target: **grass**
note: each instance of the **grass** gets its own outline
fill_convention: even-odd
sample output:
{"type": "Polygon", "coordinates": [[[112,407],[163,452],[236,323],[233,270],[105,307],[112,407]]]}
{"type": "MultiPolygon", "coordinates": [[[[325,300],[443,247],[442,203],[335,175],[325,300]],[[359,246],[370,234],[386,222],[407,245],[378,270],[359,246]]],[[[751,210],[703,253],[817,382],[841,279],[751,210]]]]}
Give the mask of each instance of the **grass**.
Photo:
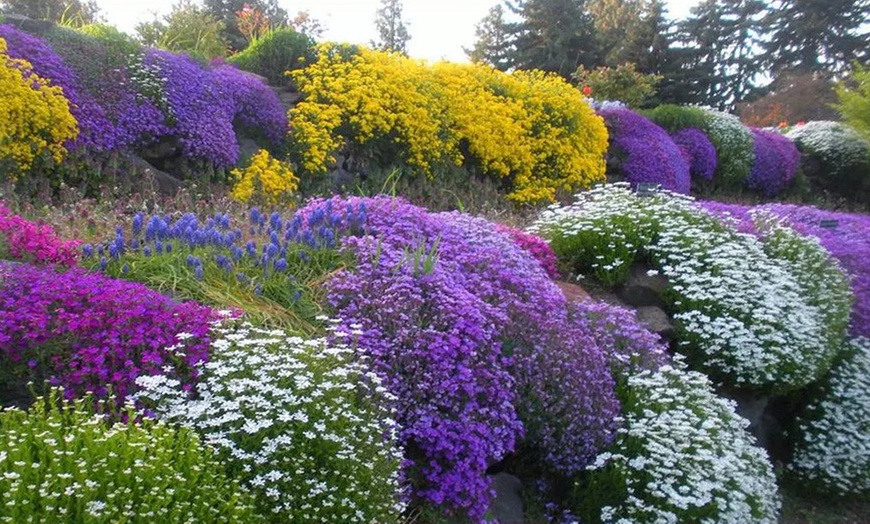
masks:
{"type": "Polygon", "coordinates": [[[824,498],[799,492],[794,488],[782,488],[783,506],[779,524],[870,524],[870,501],[843,500],[834,498],[824,498]]]}

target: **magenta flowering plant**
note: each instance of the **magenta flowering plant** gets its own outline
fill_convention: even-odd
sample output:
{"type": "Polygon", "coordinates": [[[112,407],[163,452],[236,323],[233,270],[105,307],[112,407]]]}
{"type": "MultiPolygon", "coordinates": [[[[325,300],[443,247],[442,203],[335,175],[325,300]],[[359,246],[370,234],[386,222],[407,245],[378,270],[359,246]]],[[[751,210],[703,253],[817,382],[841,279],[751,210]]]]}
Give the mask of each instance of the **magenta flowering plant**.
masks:
{"type": "Polygon", "coordinates": [[[561,275],[558,265],[558,259],[552,249],[546,241],[540,237],[531,233],[528,233],[519,229],[499,224],[497,227],[498,231],[505,233],[522,249],[539,262],[549,276],[554,279],[558,279],[561,275]]]}
{"type": "Polygon", "coordinates": [[[207,360],[209,326],[215,315],[211,309],[192,302],[180,304],[142,285],[116,280],[75,267],[64,272],[22,264],[0,263],[0,359],[4,371],[22,374],[40,384],[45,379],[53,385],[63,386],[68,397],[79,396],[89,391],[104,398],[110,386],[119,403],[136,389],[134,379],[143,374],[169,373],[189,385],[196,376],[194,364],[207,360]]]}
{"type": "Polygon", "coordinates": [[[36,224],[14,214],[0,202],[0,245],[4,246],[8,256],[15,260],[19,260],[39,264],[58,264],[71,267],[76,265],[78,256],[78,241],[64,241],[58,237],[51,226],[36,224]]]}
{"type": "Polygon", "coordinates": [[[608,129],[611,143],[608,153],[608,176],[617,175],[634,186],[640,183],[652,183],[661,185],[662,189],[687,194],[690,190],[690,173],[689,166],[680,149],[671,138],[666,131],[647,118],[628,109],[601,109],[598,114],[603,117],[608,129]]]}
{"type": "Polygon", "coordinates": [[[569,474],[579,471],[613,438],[618,410],[613,381],[600,348],[582,330],[574,329],[568,320],[567,301],[539,263],[490,222],[458,213],[430,213],[401,200],[381,197],[317,200],[297,213],[303,227],[325,219],[339,226],[347,216],[364,219],[352,235],[342,237],[342,245],[356,254],[356,265],[340,272],[329,282],[329,299],[345,329],[356,333],[358,348],[370,361],[396,399],[401,441],[408,451],[406,472],[413,485],[413,503],[439,506],[444,512],[481,521],[490,497],[486,468],[521,448],[535,454],[550,471],[569,474]]]}

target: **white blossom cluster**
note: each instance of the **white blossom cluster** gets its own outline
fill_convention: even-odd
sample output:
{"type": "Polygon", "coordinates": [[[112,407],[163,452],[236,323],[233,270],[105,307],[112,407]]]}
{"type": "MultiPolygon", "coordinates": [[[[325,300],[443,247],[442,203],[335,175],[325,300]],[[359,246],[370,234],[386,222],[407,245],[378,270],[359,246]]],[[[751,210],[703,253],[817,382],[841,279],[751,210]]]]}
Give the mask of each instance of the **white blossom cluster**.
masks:
{"type": "Polygon", "coordinates": [[[823,160],[827,165],[840,166],[850,166],[864,164],[870,161],[870,144],[856,131],[843,123],[831,121],[812,121],[803,125],[794,127],[785,135],[794,142],[801,150],[812,154],[823,160]]]}
{"type": "Polygon", "coordinates": [[[689,356],[691,365],[707,370],[718,379],[737,385],[783,391],[802,387],[822,376],[842,346],[851,298],[845,274],[814,238],[801,237],[779,224],[767,223],[767,235],[762,239],[736,231],[734,223],[721,222],[685,197],[664,192],[642,198],[631,192],[626,184],[611,184],[577,196],[577,202],[569,206],[548,208],[531,228],[549,240],[556,254],[581,269],[587,268],[608,285],[619,284],[634,261],[646,257],[669,280],[668,305],[677,324],[680,349],[689,356]]]}
{"type": "Polygon", "coordinates": [[[600,515],[602,524],[660,523],[665,524],[776,524],[780,505],[775,475],[764,450],[754,445],[754,439],[746,430],[749,422],[736,414],[734,403],[716,396],[708,379],[702,374],[686,370],[678,359],[675,365],[665,365],[657,371],[644,371],[628,379],[628,398],[623,407],[624,420],[614,445],[589,467],[591,493],[606,491],[626,493],[623,501],[601,507],[600,515]],[[605,489],[596,484],[599,478],[608,484],[605,489]]]}
{"type": "Polygon", "coordinates": [[[803,480],[821,491],[841,496],[854,495],[866,497],[870,496],[870,340],[861,338],[851,341],[844,359],[833,368],[823,396],[811,404],[799,422],[800,436],[790,468],[803,480]]]}
{"type": "Polygon", "coordinates": [[[753,135],[737,116],[712,109],[706,108],[708,133],[721,159],[718,176],[723,177],[736,185],[741,186],[748,175],[755,159],[753,135]]]}
{"type": "Polygon", "coordinates": [[[216,448],[229,467],[257,495],[259,508],[286,522],[397,522],[404,509],[401,499],[399,472],[402,454],[397,444],[397,428],[386,405],[392,402],[376,375],[355,359],[353,347],[324,339],[307,340],[279,331],[264,330],[245,324],[235,327],[215,327],[211,361],[202,366],[200,380],[191,397],[176,380],[163,375],[139,378],[136,383],[144,389],[136,398],[159,418],[196,429],[205,443],[216,448]]]}

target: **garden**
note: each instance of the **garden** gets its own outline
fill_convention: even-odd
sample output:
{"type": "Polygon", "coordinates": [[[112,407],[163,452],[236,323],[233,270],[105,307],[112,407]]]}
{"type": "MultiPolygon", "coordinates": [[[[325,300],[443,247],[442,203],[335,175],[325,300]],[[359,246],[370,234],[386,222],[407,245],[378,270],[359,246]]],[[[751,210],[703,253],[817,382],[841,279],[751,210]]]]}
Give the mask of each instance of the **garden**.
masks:
{"type": "Polygon", "coordinates": [[[290,29],[274,30],[234,57],[212,61],[144,46],[110,27],[0,23],[0,405],[0,522],[313,522],[471,522],[799,524],[798,498],[843,511],[825,523],[870,523],[870,142],[862,131],[842,122],[819,121],[769,128],[748,127],[735,115],[704,107],[667,104],[641,109],[595,97],[556,75],[534,70],[505,73],[481,64],[429,63],[361,46],[316,42],[290,29]]]}

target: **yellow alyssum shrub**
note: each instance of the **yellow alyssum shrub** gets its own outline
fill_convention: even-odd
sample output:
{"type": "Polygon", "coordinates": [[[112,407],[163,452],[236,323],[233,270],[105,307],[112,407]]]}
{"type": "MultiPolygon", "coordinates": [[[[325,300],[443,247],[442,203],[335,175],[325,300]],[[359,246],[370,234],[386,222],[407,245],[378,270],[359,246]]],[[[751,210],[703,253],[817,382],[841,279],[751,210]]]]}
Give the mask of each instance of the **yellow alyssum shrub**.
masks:
{"type": "Polygon", "coordinates": [[[253,199],[271,204],[286,203],[292,198],[298,187],[299,180],[293,172],[290,166],[271,156],[267,150],[261,149],[252,157],[248,166],[242,169],[235,169],[231,171],[231,176],[236,180],[231,193],[232,197],[240,202],[247,203],[253,199]]]}
{"type": "Polygon", "coordinates": [[[511,190],[509,197],[519,202],[553,201],[558,190],[574,191],[604,180],[607,132],[602,119],[598,117],[576,89],[557,76],[536,72],[503,73],[482,65],[467,65],[442,62],[432,65],[396,54],[324,43],[319,49],[319,60],[307,68],[291,72],[305,99],[289,112],[291,138],[300,168],[307,174],[324,174],[344,147],[386,164],[402,162],[431,178],[441,165],[465,165],[487,176],[507,179],[511,190]]]}
{"type": "Polygon", "coordinates": [[[30,169],[37,158],[47,152],[55,162],[60,162],[66,153],[65,142],[78,136],[77,122],[70,112],[69,103],[60,87],[50,85],[49,81],[33,73],[31,64],[24,60],[14,59],[8,56],[6,40],[0,38],[0,104],[0,165],[12,166],[0,170],[9,173],[9,177],[13,182],[23,173],[30,169]]]}

